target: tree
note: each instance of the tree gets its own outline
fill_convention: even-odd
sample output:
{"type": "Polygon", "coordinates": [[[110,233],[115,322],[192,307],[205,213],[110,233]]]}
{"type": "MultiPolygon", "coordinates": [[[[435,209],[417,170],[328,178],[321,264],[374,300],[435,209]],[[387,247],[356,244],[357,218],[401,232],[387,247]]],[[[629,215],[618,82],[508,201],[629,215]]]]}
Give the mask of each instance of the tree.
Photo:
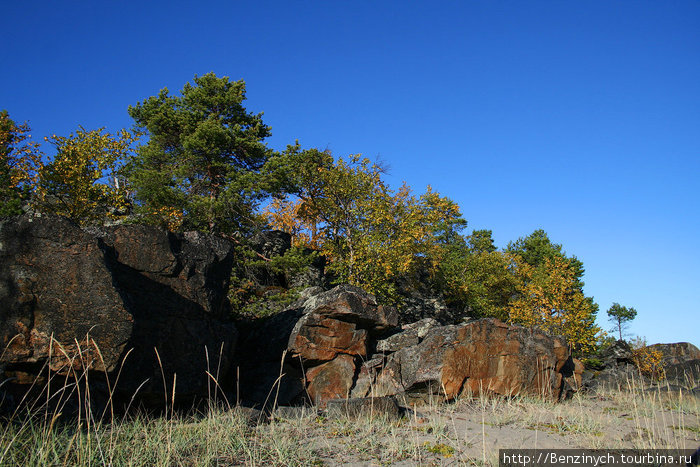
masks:
{"type": "Polygon", "coordinates": [[[4,217],[21,214],[23,204],[29,200],[37,182],[38,172],[42,168],[41,153],[36,142],[30,141],[30,129],[28,123],[18,124],[11,120],[6,110],[0,113],[0,217],[4,217]]]}
{"type": "Polygon", "coordinates": [[[575,282],[577,287],[582,288],[584,285],[582,278],[585,272],[582,262],[575,257],[568,258],[562,250],[562,245],[552,243],[547,234],[544,230],[538,229],[528,236],[519,238],[517,241],[509,243],[506,249],[509,253],[518,255],[526,264],[535,267],[540,267],[548,260],[552,260],[557,257],[564,259],[568,262],[574,273],[575,282]]]}
{"type": "Polygon", "coordinates": [[[335,161],[329,153],[315,150],[294,153],[298,160],[295,183],[299,200],[294,206],[294,216],[289,216],[290,205],[277,202],[281,210],[272,209],[270,215],[275,224],[298,236],[306,234],[308,238],[320,243],[322,251],[329,261],[328,269],[336,276],[338,282],[348,282],[365,288],[387,302],[399,303],[400,299],[396,283],[420,268],[435,272],[441,259],[444,242],[462,228],[465,223],[456,204],[428,188],[425,194],[415,196],[406,184],[394,193],[382,180],[383,168],[358,155],[335,161]]]}
{"type": "Polygon", "coordinates": [[[507,310],[509,302],[515,293],[515,277],[512,270],[514,263],[509,253],[497,251],[490,230],[476,230],[467,236],[455,236],[444,246],[445,252],[438,267],[439,271],[436,287],[442,294],[447,304],[454,309],[462,309],[469,317],[494,317],[504,320],[508,318],[507,310]]]}
{"type": "Polygon", "coordinates": [[[572,266],[571,261],[555,255],[552,259],[547,258],[539,267],[534,267],[517,257],[516,275],[518,279],[517,287],[518,297],[510,303],[508,313],[510,322],[543,329],[555,335],[563,335],[574,349],[581,351],[588,351],[594,347],[600,330],[595,324],[596,309],[578,286],[576,274],[578,269],[572,266]]]}
{"type": "Polygon", "coordinates": [[[132,145],[139,136],[122,129],[116,136],[106,132],[102,129],[88,131],[81,127],[75,132],[66,137],[55,135],[45,139],[56,147],[56,155],[39,171],[38,197],[37,204],[41,211],[65,216],[81,224],[100,222],[107,218],[114,218],[125,215],[129,203],[127,189],[119,180],[122,168],[131,155],[132,145]]]}
{"type": "Polygon", "coordinates": [[[516,258],[517,266],[513,270],[517,278],[516,294],[509,306],[509,321],[531,326],[538,326],[552,333],[564,335],[574,348],[583,351],[591,350],[600,331],[595,322],[598,306],[591,297],[586,297],[583,292],[584,283],[582,279],[585,271],[582,262],[575,257],[569,257],[564,253],[561,245],[553,243],[542,229],[535,231],[530,235],[508,244],[506,251],[516,258]]]}
{"type": "Polygon", "coordinates": [[[246,90],[244,81],[230,81],[228,77],[219,78],[213,72],[202,76],[195,76],[193,85],[187,82],[178,96],[172,96],[167,89],[129,108],[129,112],[139,128],[147,131],[150,138],[147,144],[139,148],[137,156],[130,167],[130,181],[135,191],[137,210],[147,222],[167,225],[173,213],[182,216],[184,228],[215,232],[233,233],[255,224],[257,220],[255,213],[256,202],[267,195],[261,171],[265,164],[274,154],[262,141],[270,135],[270,128],[263,123],[261,114],[250,113],[243,106],[246,90]]]}
{"type": "Polygon", "coordinates": [[[607,314],[611,322],[615,324],[613,331],[618,331],[620,340],[623,340],[623,331],[627,324],[635,318],[638,312],[632,307],[628,308],[617,303],[613,303],[613,305],[607,310],[607,314]]]}
{"type": "MultiPolygon", "coordinates": [[[[546,267],[547,261],[552,262],[558,258],[563,260],[566,264],[573,278],[573,287],[578,290],[583,294],[583,288],[585,284],[583,278],[585,271],[583,263],[575,256],[570,257],[565,254],[561,244],[553,244],[544,230],[538,229],[528,236],[520,238],[516,241],[508,244],[506,251],[519,257],[524,263],[541,270],[546,267]]],[[[589,303],[590,306],[597,314],[598,306],[590,296],[585,298],[589,303]]]]}
{"type": "Polygon", "coordinates": [[[451,246],[440,265],[440,270],[442,281],[440,288],[448,304],[454,307],[463,309],[467,315],[474,317],[494,317],[506,321],[508,317],[508,306],[515,293],[516,278],[512,270],[514,263],[511,254],[498,251],[465,251],[451,246]]]}
{"type": "Polygon", "coordinates": [[[471,235],[467,238],[469,246],[469,251],[475,253],[490,253],[497,250],[492,237],[492,231],[483,229],[484,230],[474,230],[471,235]]]}
{"type": "Polygon", "coordinates": [[[294,199],[290,199],[290,197],[274,197],[264,210],[263,214],[272,228],[286,232],[291,234],[292,246],[303,248],[310,248],[318,250],[322,249],[323,239],[323,232],[318,228],[316,220],[312,218],[302,218],[300,212],[303,206],[302,200],[298,198],[294,199]]]}

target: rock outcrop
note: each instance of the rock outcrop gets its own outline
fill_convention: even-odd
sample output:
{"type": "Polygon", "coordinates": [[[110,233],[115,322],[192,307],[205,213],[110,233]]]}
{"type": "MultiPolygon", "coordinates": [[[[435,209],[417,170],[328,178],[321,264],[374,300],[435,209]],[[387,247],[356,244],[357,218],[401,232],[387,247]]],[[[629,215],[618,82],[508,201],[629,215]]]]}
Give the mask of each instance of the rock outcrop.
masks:
{"type": "Polygon", "coordinates": [[[453,399],[461,393],[478,394],[483,393],[505,395],[527,394],[561,398],[580,384],[582,365],[571,358],[565,343],[538,331],[531,331],[519,326],[510,326],[494,319],[483,319],[459,326],[455,325],[435,327],[431,328],[419,343],[400,349],[383,359],[376,356],[363,366],[352,394],[353,397],[380,396],[403,394],[409,397],[439,395],[447,399],[453,399]]]}
{"type": "Polygon", "coordinates": [[[416,344],[423,340],[427,334],[431,329],[440,325],[439,322],[432,318],[425,318],[416,322],[402,326],[402,331],[392,335],[384,339],[378,341],[376,345],[376,352],[391,353],[416,344]]]}
{"type": "Polygon", "coordinates": [[[647,347],[653,350],[659,351],[662,356],[662,363],[667,366],[681,364],[693,360],[700,360],[700,349],[691,343],[685,342],[678,342],[680,343],[656,344],[647,347]]]}
{"type": "Polygon", "coordinates": [[[669,365],[665,369],[665,375],[666,379],[665,383],[675,385],[687,389],[700,388],[700,359],[695,359],[669,365]]]}
{"type": "MultiPolygon", "coordinates": [[[[1,388],[20,387],[49,376],[90,375],[90,382],[103,384],[98,389],[129,400],[135,393],[142,402],[160,404],[172,393],[185,402],[223,388],[230,400],[271,410],[278,405],[310,403],[322,406],[335,399],[395,396],[405,402],[428,395],[451,399],[461,394],[542,395],[560,399],[580,384],[581,364],[572,359],[562,339],[490,319],[443,327],[433,317],[400,326],[395,308],[380,306],[373,295],[347,284],[325,291],[319,286],[306,288],[298,299],[281,312],[262,319],[245,318],[234,327],[226,294],[238,250],[227,239],[195,233],[174,234],[148,226],[124,225],[83,229],[63,218],[27,215],[0,222],[0,338],[5,351],[0,358],[0,370],[11,382],[1,388]]],[[[281,255],[290,248],[288,235],[273,231],[252,241],[262,256],[281,255]]],[[[290,281],[262,268],[253,277],[267,287],[288,285],[290,281]]],[[[311,282],[322,284],[320,267],[311,282]]]]}
{"type": "Polygon", "coordinates": [[[234,257],[232,244],[222,239],[197,233],[172,234],[153,227],[125,225],[101,228],[83,229],[61,217],[25,215],[0,222],[0,338],[5,351],[0,358],[0,369],[16,383],[27,382],[40,374],[44,365],[58,375],[78,375],[93,371],[96,377],[107,375],[114,382],[120,372],[117,393],[129,397],[136,394],[144,400],[163,401],[164,381],[171,395],[176,378],[176,396],[189,397],[207,393],[207,370],[229,367],[226,361],[236,341],[236,328],[228,319],[227,286],[234,257]]]}
{"type": "Polygon", "coordinates": [[[344,285],[322,293],[318,288],[305,292],[305,297],[284,312],[243,332],[241,354],[241,379],[265,384],[245,384],[244,397],[258,403],[275,398],[281,404],[288,404],[301,396],[322,407],[332,399],[398,396],[405,402],[431,395],[452,399],[463,393],[512,395],[521,394],[542,395],[556,399],[562,398],[580,386],[583,365],[570,357],[567,346],[561,339],[517,326],[510,326],[492,318],[461,325],[442,326],[430,318],[398,328],[396,310],[379,306],[373,296],[356,287],[344,285]],[[287,348],[282,348],[282,337],[287,335],[287,348]]]}
{"type": "Polygon", "coordinates": [[[601,355],[602,363],[604,368],[613,368],[633,364],[633,359],[634,355],[630,344],[623,340],[618,340],[604,350],[601,355]]]}
{"type": "Polygon", "coordinates": [[[397,326],[398,316],[395,309],[378,305],[375,297],[356,287],[348,285],[344,285],[311,297],[304,305],[304,312],[289,336],[288,347],[292,361],[299,361],[304,370],[307,395],[312,402],[322,405],[328,400],[336,398],[347,398],[353,385],[356,372],[362,359],[366,359],[372,342],[379,336],[397,326]]]}
{"type": "Polygon", "coordinates": [[[601,364],[592,371],[585,371],[583,387],[590,390],[607,389],[619,389],[631,387],[648,387],[653,386],[666,387],[671,386],[680,388],[691,389],[700,376],[700,349],[688,342],[664,344],[654,344],[645,348],[660,353],[665,378],[660,381],[656,381],[648,376],[641,373],[634,362],[634,353],[629,343],[619,339],[600,354],[601,364]]]}

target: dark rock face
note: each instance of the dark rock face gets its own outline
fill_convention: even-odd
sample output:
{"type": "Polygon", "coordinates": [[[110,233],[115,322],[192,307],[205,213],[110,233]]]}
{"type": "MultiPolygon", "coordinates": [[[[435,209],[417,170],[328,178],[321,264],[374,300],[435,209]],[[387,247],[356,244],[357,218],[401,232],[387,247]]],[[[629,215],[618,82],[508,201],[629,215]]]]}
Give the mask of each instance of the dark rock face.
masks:
{"type": "Polygon", "coordinates": [[[284,255],[285,252],[291,248],[291,234],[277,230],[272,230],[258,233],[251,239],[250,243],[254,250],[268,258],[284,255]]]}
{"type": "Polygon", "coordinates": [[[700,350],[693,344],[686,342],[678,342],[680,343],[656,344],[649,346],[650,349],[661,351],[663,364],[670,365],[682,364],[692,360],[696,360],[700,359],[700,350]]]}
{"type": "Polygon", "coordinates": [[[402,331],[386,338],[378,341],[376,345],[376,351],[388,353],[394,352],[406,347],[418,344],[427,334],[431,329],[440,325],[434,318],[426,318],[416,322],[402,326],[402,331]]]}
{"type": "Polygon", "coordinates": [[[133,327],[133,319],[119,293],[113,286],[111,272],[107,266],[104,255],[96,239],[62,218],[35,218],[24,216],[0,223],[0,337],[5,351],[0,360],[2,365],[34,364],[47,362],[53,371],[68,371],[69,367],[80,362],[72,362],[70,357],[76,354],[79,345],[94,353],[93,343],[99,347],[103,358],[90,362],[90,367],[98,371],[113,371],[118,365],[133,327]]]}
{"type": "Polygon", "coordinates": [[[692,389],[694,385],[700,381],[700,359],[695,359],[669,365],[665,369],[665,374],[667,382],[673,384],[683,387],[687,389],[692,389]]]}
{"type": "Polygon", "coordinates": [[[607,368],[622,366],[630,364],[633,364],[633,352],[631,347],[625,340],[618,340],[604,351],[602,355],[602,359],[604,367],[607,368]]]}
{"type": "MultiPolygon", "coordinates": [[[[88,374],[102,392],[119,377],[116,394],[127,401],[135,394],[145,403],[162,404],[167,393],[184,402],[208,394],[213,387],[223,388],[230,400],[264,407],[311,402],[323,406],[335,399],[397,396],[407,400],[417,394],[437,394],[449,400],[462,393],[529,394],[559,398],[580,384],[581,365],[569,357],[564,341],[494,320],[480,320],[461,325],[442,326],[432,317],[400,327],[396,309],[379,305],[375,297],[356,287],[345,284],[326,291],[319,287],[308,287],[294,304],[268,318],[232,323],[226,293],[237,249],[221,238],[196,233],[174,234],[144,226],[118,226],[83,229],[63,218],[23,216],[0,222],[0,338],[6,350],[0,358],[2,376],[18,388],[49,375],[88,374]]],[[[273,233],[256,243],[261,255],[280,255],[289,248],[288,237],[273,233]]]]}
{"type": "MultiPolygon", "coordinates": [[[[312,259],[308,267],[304,270],[297,272],[293,272],[286,275],[286,282],[289,287],[322,287],[326,284],[325,273],[325,268],[326,262],[325,258],[319,254],[312,258],[312,259]]],[[[315,253],[313,249],[305,248],[302,253],[308,257],[309,257],[315,253]]]]}
{"type": "MultiPolygon", "coordinates": [[[[403,298],[404,302],[400,315],[400,324],[408,324],[429,318],[436,319],[444,323],[455,323],[459,321],[457,317],[458,311],[450,308],[446,305],[442,297],[433,295],[429,290],[419,290],[407,288],[404,292],[403,298]]],[[[425,278],[422,280],[426,281],[429,279],[425,278]]]]}
{"type": "Polygon", "coordinates": [[[634,363],[634,354],[630,344],[623,340],[619,340],[603,351],[600,357],[602,362],[602,367],[598,367],[595,371],[586,371],[583,376],[583,387],[588,390],[623,389],[635,385],[640,385],[644,386],[649,384],[650,380],[641,374],[634,363]]]}
{"type": "Polygon", "coordinates": [[[236,388],[236,401],[243,404],[260,406],[264,404],[271,405],[275,403],[282,405],[296,404],[303,400],[304,387],[302,374],[298,367],[291,364],[285,353],[291,332],[303,311],[303,304],[307,298],[303,298],[280,313],[265,318],[238,323],[239,336],[234,367],[229,373],[232,377],[228,385],[236,388]]]}
{"type": "Polygon", "coordinates": [[[0,222],[0,338],[8,350],[0,360],[7,375],[31,374],[45,362],[55,373],[68,374],[69,370],[105,372],[112,378],[121,370],[117,392],[130,398],[136,391],[145,400],[162,401],[164,393],[162,367],[168,392],[172,393],[173,375],[177,372],[175,394],[184,398],[207,393],[207,368],[215,375],[217,368],[228,368],[227,360],[238,337],[235,326],[227,320],[226,290],[234,258],[232,245],[222,239],[193,232],[177,235],[146,226],[118,226],[84,230],[60,217],[32,217],[27,215],[0,222]],[[82,357],[76,359],[79,349],[82,357]]]}

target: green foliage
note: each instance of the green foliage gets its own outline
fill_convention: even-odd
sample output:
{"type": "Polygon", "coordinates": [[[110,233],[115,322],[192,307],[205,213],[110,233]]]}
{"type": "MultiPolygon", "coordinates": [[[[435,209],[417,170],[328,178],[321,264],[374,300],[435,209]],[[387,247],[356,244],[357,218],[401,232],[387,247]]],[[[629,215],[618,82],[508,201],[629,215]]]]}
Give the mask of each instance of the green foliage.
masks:
{"type": "MultiPolygon", "coordinates": [[[[261,115],[248,112],[244,106],[246,83],[208,73],[186,84],[177,96],[165,89],[128,109],[138,129],[148,134],[148,141],[131,157],[131,146],[138,136],[124,131],[114,136],[81,128],[73,136],[50,138],[58,153],[43,169],[35,143],[28,143],[28,126],[14,124],[4,111],[0,117],[0,215],[17,214],[31,196],[40,209],[69,217],[83,224],[121,215],[133,208],[139,221],[160,225],[172,230],[197,229],[237,239],[242,266],[232,274],[230,300],[237,313],[261,315],[294,299],[294,292],[286,293],[277,286],[285,280],[258,280],[262,278],[289,276],[309,265],[313,258],[302,252],[302,247],[317,248],[327,259],[327,270],[337,283],[348,282],[368,290],[385,303],[400,305],[407,288],[417,288],[443,297],[449,306],[473,316],[488,316],[564,334],[577,349],[591,349],[599,335],[594,322],[598,305],[583,293],[583,263],[575,257],[567,257],[561,245],[552,243],[543,229],[510,243],[504,251],[495,247],[491,230],[476,230],[466,237],[460,233],[467,226],[456,203],[429,188],[418,196],[405,184],[394,192],[383,179],[384,168],[356,155],[335,160],[329,152],[292,145],[280,154],[270,150],[263,141],[271,134],[261,115]],[[246,238],[265,223],[290,233],[295,247],[282,256],[265,259],[246,246],[246,238]],[[124,175],[134,198],[133,207],[124,184],[112,183],[117,175],[124,175]],[[264,212],[259,209],[261,202],[273,198],[264,212]]],[[[616,305],[608,313],[622,335],[623,324],[634,318],[637,311],[616,305]]]]}
{"type": "Polygon", "coordinates": [[[575,257],[568,258],[562,250],[562,245],[552,243],[544,230],[538,229],[528,236],[520,238],[514,242],[510,242],[506,249],[509,253],[517,255],[527,264],[536,268],[542,266],[548,260],[552,261],[555,258],[560,258],[569,262],[569,266],[573,272],[575,280],[575,286],[581,289],[584,285],[582,278],[585,272],[582,262],[575,257]]]}
{"type": "Polygon", "coordinates": [[[552,333],[564,335],[572,346],[579,351],[588,352],[594,348],[601,331],[594,323],[598,308],[592,297],[586,297],[583,292],[584,283],[582,278],[585,271],[582,262],[575,257],[567,257],[560,244],[553,244],[544,230],[536,230],[530,235],[508,244],[506,251],[517,259],[518,265],[514,270],[518,279],[517,294],[510,304],[509,316],[512,322],[533,326],[540,326],[552,333]]]}
{"type": "Polygon", "coordinates": [[[604,369],[604,364],[602,360],[598,358],[594,357],[589,357],[585,358],[580,359],[584,365],[586,369],[594,370],[598,371],[604,369]]]}
{"type": "Polygon", "coordinates": [[[127,213],[129,202],[126,187],[118,181],[123,166],[130,157],[132,144],[138,139],[138,135],[124,130],[113,136],[102,129],[88,131],[81,127],[68,137],[54,136],[47,138],[56,148],[56,155],[39,171],[39,180],[37,206],[41,211],[65,216],[81,224],[99,222],[109,217],[120,217],[127,213]]]}
{"type": "Polygon", "coordinates": [[[492,237],[492,230],[474,230],[471,235],[467,237],[470,253],[492,253],[497,250],[492,237]]]}
{"type": "Polygon", "coordinates": [[[465,310],[466,314],[475,317],[494,317],[504,320],[508,318],[508,304],[515,293],[516,279],[513,273],[513,259],[510,254],[497,251],[493,243],[490,230],[473,231],[471,236],[454,238],[446,247],[446,251],[439,266],[439,284],[437,288],[443,291],[448,305],[465,310]]]}
{"type": "Polygon", "coordinates": [[[294,182],[301,204],[294,207],[295,218],[289,216],[289,209],[271,214],[273,221],[297,235],[309,228],[306,238],[321,245],[321,250],[329,262],[328,269],[336,278],[336,282],[347,282],[364,288],[388,303],[400,303],[397,281],[410,276],[421,268],[434,273],[443,256],[445,243],[467,223],[462,219],[456,204],[429,189],[423,195],[415,196],[405,184],[395,193],[382,180],[383,168],[359,156],[352,156],[347,160],[340,158],[335,162],[329,153],[312,150],[304,153],[296,152],[295,157],[301,158],[294,182]]]}
{"type": "Polygon", "coordinates": [[[577,277],[578,268],[572,265],[572,261],[555,255],[553,259],[545,258],[544,263],[535,267],[523,261],[520,257],[515,258],[518,264],[515,270],[518,281],[516,288],[519,295],[510,303],[508,313],[511,322],[533,327],[539,327],[552,334],[564,336],[572,347],[578,351],[590,352],[595,346],[600,330],[595,324],[595,319],[597,308],[592,305],[592,300],[584,296],[577,277]]]}
{"type": "Polygon", "coordinates": [[[297,299],[299,290],[295,288],[286,289],[278,285],[265,283],[264,277],[291,277],[297,274],[301,274],[318,256],[318,252],[309,253],[302,248],[293,247],[286,251],[284,255],[278,255],[271,258],[265,258],[258,254],[247,246],[239,245],[237,251],[240,260],[237,268],[232,271],[228,296],[232,311],[236,315],[251,317],[263,317],[280,311],[297,299]]]}
{"type": "Polygon", "coordinates": [[[614,303],[607,311],[608,319],[616,325],[612,332],[617,331],[619,334],[619,339],[622,340],[623,336],[623,331],[629,322],[633,320],[637,316],[637,312],[633,307],[628,308],[617,303],[614,303]]]}
{"type": "Polygon", "coordinates": [[[432,444],[427,440],[424,444],[425,449],[429,452],[435,454],[441,455],[447,458],[453,457],[455,452],[454,447],[448,445],[443,443],[436,443],[432,444]]]}
{"type": "Polygon", "coordinates": [[[29,140],[31,136],[28,124],[18,124],[9,118],[7,111],[1,111],[0,116],[0,218],[10,216],[22,214],[22,205],[29,200],[36,184],[38,173],[42,166],[41,159],[41,154],[38,149],[38,144],[29,140]]]}
{"type": "Polygon", "coordinates": [[[139,128],[146,130],[150,138],[147,144],[139,148],[138,154],[130,168],[130,178],[138,203],[137,211],[148,222],[169,226],[173,217],[181,216],[183,229],[230,233],[245,230],[258,221],[255,211],[256,201],[266,196],[261,170],[274,153],[262,142],[270,133],[270,128],[263,123],[261,114],[250,113],[243,106],[246,90],[244,81],[230,81],[228,77],[219,78],[213,72],[202,76],[195,76],[193,84],[186,83],[179,96],[172,96],[167,89],[129,108],[129,112],[139,128]]]}

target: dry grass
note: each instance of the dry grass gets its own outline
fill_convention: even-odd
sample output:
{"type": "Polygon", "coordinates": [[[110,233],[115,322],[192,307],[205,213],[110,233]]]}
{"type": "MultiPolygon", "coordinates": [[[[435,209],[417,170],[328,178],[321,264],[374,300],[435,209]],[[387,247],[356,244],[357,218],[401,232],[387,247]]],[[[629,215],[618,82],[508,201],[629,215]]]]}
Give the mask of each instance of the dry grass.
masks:
{"type": "MultiPolygon", "coordinates": [[[[74,371],[69,379],[54,377],[45,383],[57,389],[49,402],[25,401],[23,409],[4,418],[0,424],[0,465],[132,466],[327,465],[497,465],[498,448],[655,448],[696,449],[700,443],[700,404],[699,397],[660,388],[649,392],[631,380],[624,389],[577,395],[561,404],[534,397],[491,398],[483,396],[466,398],[447,404],[434,399],[424,406],[416,407],[404,419],[394,420],[380,416],[326,418],[311,410],[298,417],[275,417],[267,423],[250,426],[244,412],[226,402],[211,406],[204,414],[182,415],[173,410],[173,393],[164,396],[166,411],[160,416],[139,415],[115,416],[110,397],[103,411],[95,414],[86,383],[87,373],[74,371]],[[81,400],[77,412],[69,417],[64,415],[70,398],[81,400]]],[[[77,345],[78,351],[69,362],[75,368],[85,368],[86,345],[77,345]]],[[[217,385],[215,374],[210,374],[213,393],[217,385]]],[[[176,380],[167,385],[163,375],[163,385],[176,388],[176,380]]]]}

